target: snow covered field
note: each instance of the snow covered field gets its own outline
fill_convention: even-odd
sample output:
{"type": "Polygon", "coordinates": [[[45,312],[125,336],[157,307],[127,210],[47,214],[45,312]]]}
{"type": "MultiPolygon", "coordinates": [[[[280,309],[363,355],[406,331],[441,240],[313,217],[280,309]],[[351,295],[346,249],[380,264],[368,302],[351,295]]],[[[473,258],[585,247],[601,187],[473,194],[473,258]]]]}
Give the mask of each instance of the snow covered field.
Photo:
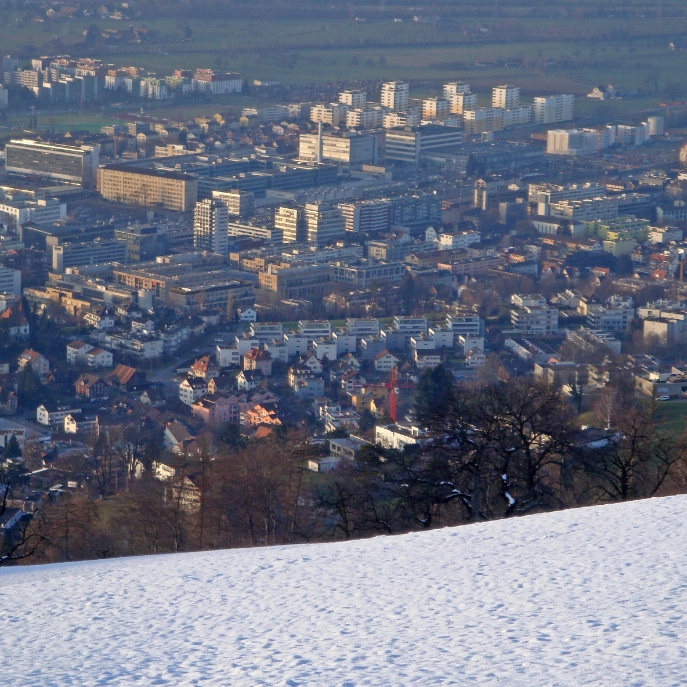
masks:
{"type": "Polygon", "coordinates": [[[0,570],[0,684],[6,687],[84,685],[271,685],[344,686],[374,685],[605,686],[687,685],[687,496],[620,504],[408,535],[337,544],[311,545],[126,559],[0,570]]]}

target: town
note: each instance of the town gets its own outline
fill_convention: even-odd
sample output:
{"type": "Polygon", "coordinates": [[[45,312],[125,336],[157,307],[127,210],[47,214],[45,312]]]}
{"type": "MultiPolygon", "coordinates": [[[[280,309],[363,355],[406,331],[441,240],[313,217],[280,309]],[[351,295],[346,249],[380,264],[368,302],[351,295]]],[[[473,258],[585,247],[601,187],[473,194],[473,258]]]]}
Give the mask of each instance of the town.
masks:
{"type": "MultiPolygon", "coordinates": [[[[0,524],[5,560],[59,560],[356,536],[392,526],[351,524],[352,505],[341,489],[341,475],[366,462],[436,442],[441,385],[482,393],[481,389],[549,389],[574,421],[576,447],[610,445],[631,407],[647,408],[658,431],[681,430],[687,410],[687,241],[687,130],[671,126],[666,111],[605,122],[576,119],[576,96],[546,92],[526,98],[516,84],[496,85],[486,94],[457,79],[415,98],[411,81],[374,82],[329,93],[329,100],[275,102],[189,119],[158,118],[145,102],[230,94],[279,86],[204,66],[163,76],[94,59],[54,55],[29,60],[2,57],[0,109],[31,101],[31,123],[15,136],[4,137],[0,177],[0,438],[4,479],[0,524]],[[134,99],[100,130],[56,133],[42,123],[62,104],[111,102],[126,97],[134,99]],[[103,531],[119,517],[132,531],[103,540],[103,531]],[[98,544],[90,544],[84,519],[100,519],[98,544]],[[243,504],[245,513],[225,516],[226,499],[243,504]],[[220,491],[212,464],[229,464],[220,491]],[[154,522],[166,532],[153,542],[144,525],[154,522]],[[246,505],[251,491],[262,492],[260,506],[246,505]],[[213,498],[224,503],[205,517],[213,498]]],[[[636,488],[639,496],[674,487],[682,453],[666,462],[660,482],[636,488]]],[[[589,100],[623,99],[623,93],[611,85],[589,88],[589,100]]],[[[438,516],[433,508],[398,525],[402,529],[438,516]]],[[[466,511],[459,519],[480,519],[461,492],[466,511]]],[[[515,510],[515,491],[506,485],[506,505],[515,510]]],[[[600,495],[607,488],[596,482],[588,491],[600,495]]]]}

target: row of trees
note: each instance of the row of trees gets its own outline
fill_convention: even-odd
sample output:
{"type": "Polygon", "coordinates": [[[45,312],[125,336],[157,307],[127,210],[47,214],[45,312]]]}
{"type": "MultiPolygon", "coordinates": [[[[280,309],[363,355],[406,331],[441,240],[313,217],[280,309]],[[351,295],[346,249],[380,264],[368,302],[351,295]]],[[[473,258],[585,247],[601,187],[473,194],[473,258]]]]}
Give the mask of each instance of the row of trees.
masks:
{"type": "Polygon", "coordinates": [[[558,390],[528,378],[470,386],[455,385],[449,371],[441,367],[423,373],[417,394],[416,412],[418,423],[427,428],[426,441],[399,451],[368,445],[355,461],[342,461],[337,470],[324,474],[307,471],[307,463],[317,452],[305,433],[291,429],[265,440],[246,442],[230,431],[218,435],[223,440],[204,446],[198,455],[180,459],[176,477],[165,482],[154,478],[152,467],[160,452],[159,435],[132,426],[97,437],[91,458],[69,469],[86,475],[88,488],[64,496],[35,516],[27,533],[37,548],[31,561],[50,561],[344,539],[438,527],[685,491],[687,483],[687,439],[664,434],[653,422],[651,413],[639,405],[627,404],[611,389],[605,411],[613,429],[591,438],[580,430],[567,398],[558,390]]]}

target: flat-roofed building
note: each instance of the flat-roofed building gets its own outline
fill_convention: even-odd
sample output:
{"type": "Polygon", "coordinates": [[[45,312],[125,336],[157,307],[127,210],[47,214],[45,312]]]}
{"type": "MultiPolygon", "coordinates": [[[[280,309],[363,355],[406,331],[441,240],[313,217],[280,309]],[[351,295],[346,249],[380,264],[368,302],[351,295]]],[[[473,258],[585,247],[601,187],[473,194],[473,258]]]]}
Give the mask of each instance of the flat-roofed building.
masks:
{"type": "Polygon", "coordinates": [[[514,108],[519,106],[520,102],[520,88],[512,85],[503,85],[492,88],[492,108],[514,108]]]}
{"type": "Polygon", "coordinates": [[[345,203],[339,203],[339,207],[343,214],[345,221],[345,228],[347,232],[367,232],[371,233],[383,231],[387,231],[390,227],[391,217],[391,205],[388,201],[368,200],[366,201],[357,201],[345,203]]]}
{"type": "Polygon", "coordinates": [[[99,160],[100,146],[72,146],[22,139],[10,141],[6,147],[6,170],[11,173],[45,177],[75,184],[79,184],[86,188],[91,188],[95,186],[99,160]]]}
{"type": "Polygon", "coordinates": [[[388,129],[386,136],[386,157],[388,161],[400,162],[419,166],[422,153],[432,150],[460,144],[463,139],[462,131],[456,128],[433,125],[424,125],[426,126],[388,129]]]}
{"type": "Polygon", "coordinates": [[[383,84],[381,92],[380,101],[382,107],[397,111],[403,111],[407,109],[409,102],[409,84],[401,81],[389,82],[383,84]]]}
{"type": "Polygon", "coordinates": [[[361,108],[365,107],[367,100],[366,90],[350,90],[339,93],[339,102],[340,102],[352,108],[361,108]]]}
{"type": "Polygon", "coordinates": [[[103,167],[98,170],[98,190],[105,200],[147,207],[160,206],[167,210],[182,212],[190,212],[196,204],[198,184],[197,178],[184,173],[159,169],[135,167],[121,164],[103,167]]]}
{"type": "Polygon", "coordinates": [[[298,299],[322,296],[332,281],[333,268],[327,264],[305,265],[294,264],[296,265],[269,265],[266,271],[258,273],[260,288],[278,294],[282,299],[298,299]]]}
{"type": "Polygon", "coordinates": [[[204,200],[197,203],[194,210],[194,249],[201,251],[206,251],[226,256],[228,252],[228,219],[227,206],[221,201],[214,198],[204,200]]]}
{"type": "Polygon", "coordinates": [[[222,202],[226,205],[228,215],[234,217],[247,217],[254,214],[255,208],[254,194],[252,192],[238,189],[232,189],[227,191],[212,191],[212,197],[222,202]]]}
{"type": "Polygon", "coordinates": [[[534,97],[534,121],[539,124],[549,124],[573,120],[574,100],[574,95],[561,94],[555,95],[539,97],[534,97]]]}
{"type": "MultiPolygon", "coordinates": [[[[358,166],[364,164],[376,164],[378,157],[378,135],[372,132],[326,132],[321,139],[322,145],[321,160],[334,162],[348,166],[358,166]]],[[[307,161],[318,161],[319,134],[301,134],[299,141],[299,159],[307,161]]]]}
{"type": "Polygon", "coordinates": [[[465,110],[463,114],[464,120],[464,129],[466,134],[473,135],[491,131],[501,131],[504,127],[504,108],[496,107],[477,107],[470,110],[465,110]]]}
{"type": "Polygon", "coordinates": [[[460,92],[455,94],[450,95],[448,99],[449,100],[450,112],[454,114],[463,114],[466,110],[471,110],[477,107],[477,94],[472,94],[468,92],[460,92]]]}
{"type": "Polygon", "coordinates": [[[128,246],[126,242],[113,239],[97,240],[90,242],[66,242],[52,246],[52,270],[58,273],[64,272],[65,268],[117,262],[126,263],[128,246]]]}
{"type": "Polygon", "coordinates": [[[345,236],[345,221],[342,212],[337,206],[323,202],[307,203],[304,209],[304,213],[307,230],[307,242],[314,243],[323,246],[345,236]]]}
{"type": "Polygon", "coordinates": [[[274,222],[276,229],[282,232],[282,239],[283,243],[299,243],[307,241],[308,234],[304,211],[302,207],[291,208],[287,207],[280,207],[276,209],[274,222]]]}
{"type": "Polygon", "coordinates": [[[255,287],[252,282],[235,280],[228,280],[220,282],[201,284],[193,286],[174,287],[170,289],[168,298],[170,305],[185,313],[192,313],[201,311],[205,309],[219,308],[226,311],[229,316],[233,315],[238,310],[253,307],[255,300],[255,287]]]}

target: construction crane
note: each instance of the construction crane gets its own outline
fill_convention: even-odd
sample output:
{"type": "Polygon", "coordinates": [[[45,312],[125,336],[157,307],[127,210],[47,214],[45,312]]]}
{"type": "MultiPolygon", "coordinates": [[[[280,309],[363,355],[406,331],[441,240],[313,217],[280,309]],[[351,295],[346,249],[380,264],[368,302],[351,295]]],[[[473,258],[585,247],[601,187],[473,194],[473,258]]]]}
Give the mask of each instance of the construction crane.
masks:
{"type": "Polygon", "coordinates": [[[402,388],[412,388],[412,385],[408,384],[399,384],[397,367],[395,364],[391,371],[391,376],[389,381],[381,384],[365,384],[363,388],[384,388],[389,390],[388,397],[389,415],[395,424],[397,421],[397,402],[401,387],[402,388]]]}

